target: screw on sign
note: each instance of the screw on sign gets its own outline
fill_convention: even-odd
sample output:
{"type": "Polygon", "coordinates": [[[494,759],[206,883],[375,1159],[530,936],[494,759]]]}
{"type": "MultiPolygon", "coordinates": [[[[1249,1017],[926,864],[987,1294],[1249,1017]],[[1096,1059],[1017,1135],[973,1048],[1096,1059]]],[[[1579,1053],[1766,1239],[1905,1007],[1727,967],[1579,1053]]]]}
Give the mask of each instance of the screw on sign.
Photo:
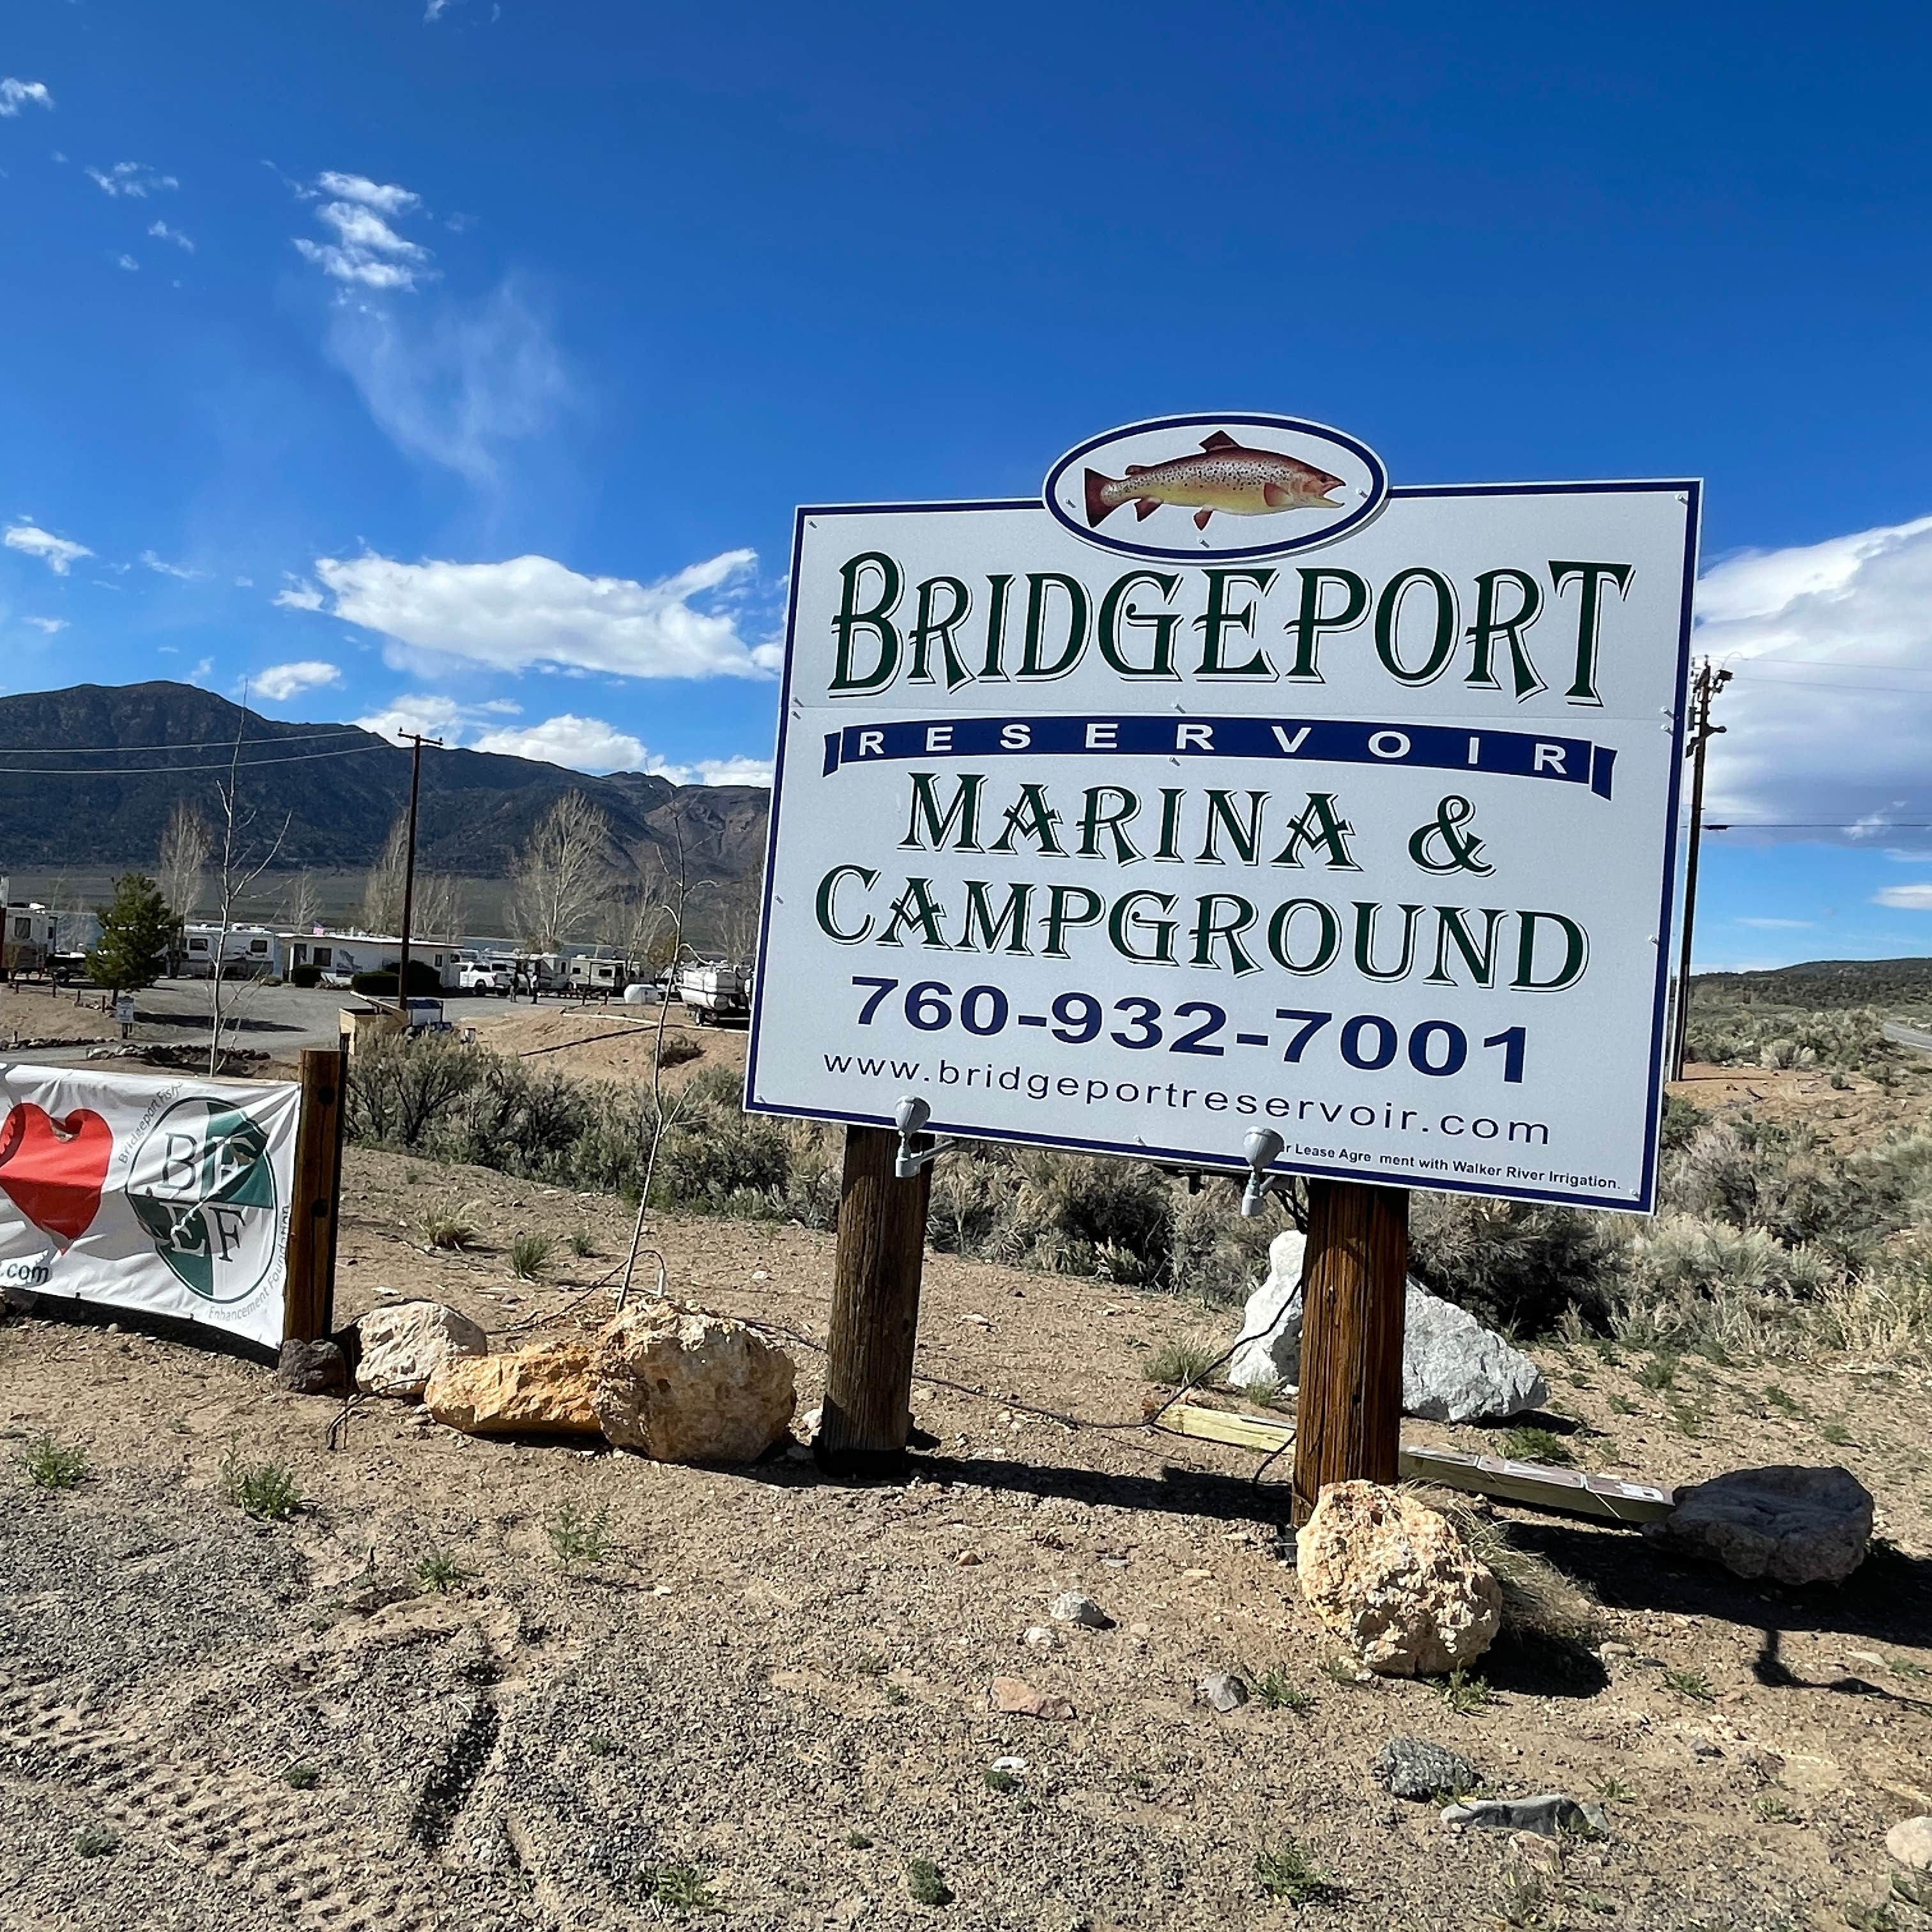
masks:
{"type": "Polygon", "coordinates": [[[849,1128],[826,1430],[828,1457],[903,1455],[928,1156],[958,1136],[1158,1160],[1252,1178],[1251,1207],[1289,1174],[1310,1183],[1307,1336],[1294,1491],[1305,1510],[1324,1482],[1394,1474],[1408,1190],[1416,1187],[1649,1214],[1655,1196],[1690,610],[1700,486],[1691,481],[1436,486],[1397,483],[1359,439],[1295,417],[1241,414],[1162,418],[1091,438],[1061,458],[1029,500],[812,507],[799,512],[746,1106],[750,1112],[844,1121],[849,1128]]]}

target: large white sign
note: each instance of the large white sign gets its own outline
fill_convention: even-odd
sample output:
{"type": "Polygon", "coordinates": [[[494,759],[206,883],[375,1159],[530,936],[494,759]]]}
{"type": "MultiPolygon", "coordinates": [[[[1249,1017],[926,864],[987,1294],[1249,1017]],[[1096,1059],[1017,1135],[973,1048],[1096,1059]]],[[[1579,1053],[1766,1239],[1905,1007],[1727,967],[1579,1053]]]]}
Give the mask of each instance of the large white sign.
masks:
{"type": "Polygon", "coordinates": [[[283,1337],[286,1241],[300,1096],[298,1087],[150,1078],[14,1064],[0,1065],[0,1285],[203,1324],[272,1349],[283,1337]]]}
{"type": "Polygon", "coordinates": [[[1140,424],[1082,446],[1054,467],[1040,501],[805,508],[797,517],[766,910],[746,1102],[751,1110],[886,1125],[907,1096],[928,1102],[933,1130],[1240,1168],[1251,1129],[1279,1132],[1282,1169],[1404,1185],[1648,1211],[1654,1194],[1680,742],[1700,487],[1685,481],[1390,488],[1382,463],[1355,440],[1289,418],[1203,416],[1140,424]]]}

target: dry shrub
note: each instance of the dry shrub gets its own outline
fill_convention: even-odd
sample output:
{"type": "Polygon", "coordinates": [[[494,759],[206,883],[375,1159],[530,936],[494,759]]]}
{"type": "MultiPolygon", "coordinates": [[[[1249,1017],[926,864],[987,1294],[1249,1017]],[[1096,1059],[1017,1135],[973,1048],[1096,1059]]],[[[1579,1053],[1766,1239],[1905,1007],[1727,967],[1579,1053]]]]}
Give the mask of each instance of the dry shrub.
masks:
{"type": "Polygon", "coordinates": [[[1418,1500],[1445,1517],[1469,1545],[1476,1558],[1495,1574],[1502,1591],[1504,1628],[1512,1634],[1568,1642],[1585,1642],[1595,1636],[1600,1622],[1599,1605],[1586,1588],[1545,1560],[1513,1543],[1503,1522],[1462,1493],[1424,1484],[1406,1484],[1402,1486],[1418,1500]]]}

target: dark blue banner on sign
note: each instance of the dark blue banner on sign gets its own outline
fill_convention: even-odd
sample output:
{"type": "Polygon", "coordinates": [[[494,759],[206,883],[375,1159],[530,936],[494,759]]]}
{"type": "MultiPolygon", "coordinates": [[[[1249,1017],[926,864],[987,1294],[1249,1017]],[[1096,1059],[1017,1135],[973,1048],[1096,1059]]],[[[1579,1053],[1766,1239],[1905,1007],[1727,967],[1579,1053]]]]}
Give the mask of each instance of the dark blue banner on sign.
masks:
{"type": "Polygon", "coordinates": [[[1006,718],[981,716],[854,725],[825,736],[824,774],[830,776],[844,765],[918,759],[1012,755],[1189,756],[1415,767],[1534,778],[1586,786],[1600,798],[1610,799],[1615,750],[1584,740],[1497,730],[1332,719],[1070,716],[1053,716],[1006,718]]]}

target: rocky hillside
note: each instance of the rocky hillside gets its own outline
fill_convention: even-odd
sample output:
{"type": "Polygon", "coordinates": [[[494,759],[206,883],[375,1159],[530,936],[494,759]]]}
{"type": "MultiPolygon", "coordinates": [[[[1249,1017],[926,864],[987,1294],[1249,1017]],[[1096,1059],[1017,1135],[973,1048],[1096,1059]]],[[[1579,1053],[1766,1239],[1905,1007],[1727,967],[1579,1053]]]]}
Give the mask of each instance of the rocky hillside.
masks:
{"type": "MultiPolygon", "coordinates": [[[[241,797],[275,824],[290,814],[280,864],[353,868],[371,863],[408,796],[410,753],[356,727],[273,721],[194,686],[159,681],[128,686],[91,686],[0,698],[0,871],[152,864],[173,805],[185,799],[214,818],[217,786],[240,735],[241,797]]],[[[623,862],[634,864],[652,847],[668,852],[681,824],[692,875],[736,880],[755,873],[762,856],[770,794],[757,787],[681,787],[641,772],[596,778],[536,760],[461,749],[427,749],[424,755],[420,848],[425,866],[473,877],[500,877],[540,818],[562,794],[580,790],[605,812],[623,862]]]]}

